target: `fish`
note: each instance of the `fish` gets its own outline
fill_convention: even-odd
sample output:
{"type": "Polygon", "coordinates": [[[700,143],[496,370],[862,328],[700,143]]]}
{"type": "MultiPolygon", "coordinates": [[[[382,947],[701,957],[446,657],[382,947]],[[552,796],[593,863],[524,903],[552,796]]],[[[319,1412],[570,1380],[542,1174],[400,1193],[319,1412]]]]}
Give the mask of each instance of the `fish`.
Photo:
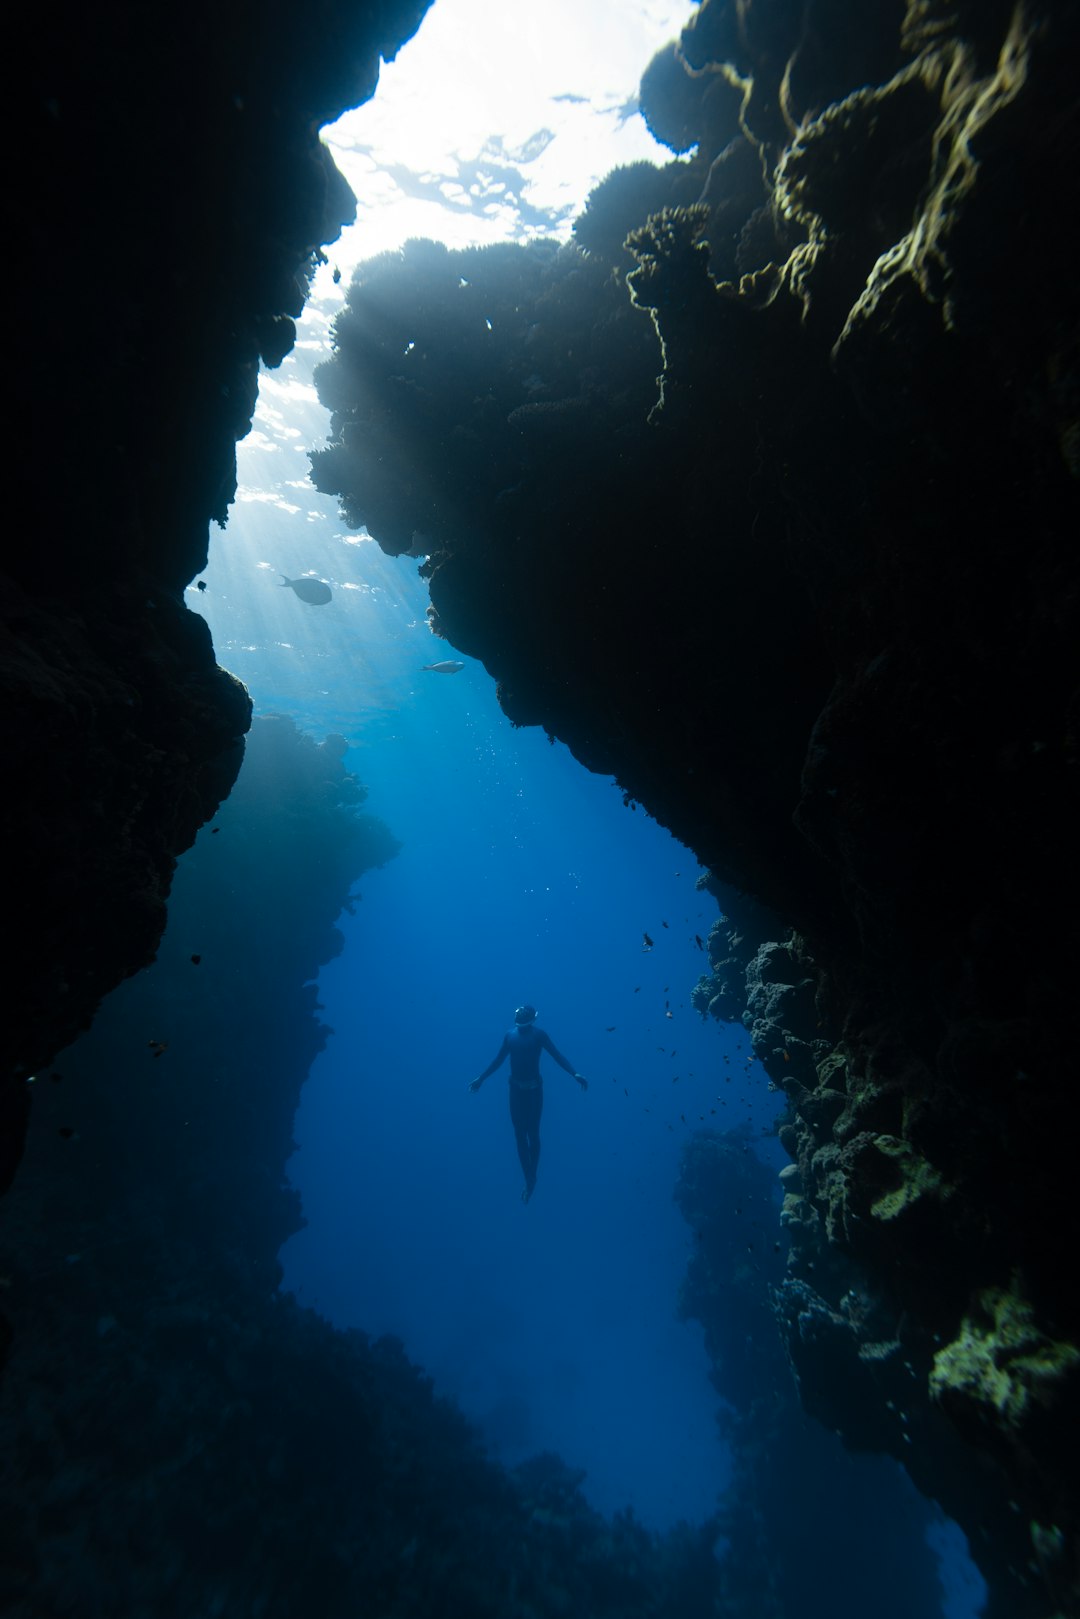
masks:
{"type": "Polygon", "coordinates": [[[642,938],[643,938],[642,948],[643,952],[651,951],[653,947],[653,941],[647,932],[643,932],[642,938]]]}
{"type": "Polygon", "coordinates": [[[457,660],[446,660],[423,666],[423,671],[436,672],[442,674],[454,674],[459,672],[465,667],[464,662],[457,660]]]}
{"type": "Polygon", "coordinates": [[[332,599],[333,593],[330,585],[324,581],[307,576],[291,579],[282,575],[282,586],[292,588],[298,598],[310,605],[321,605],[329,603],[332,599]]]}

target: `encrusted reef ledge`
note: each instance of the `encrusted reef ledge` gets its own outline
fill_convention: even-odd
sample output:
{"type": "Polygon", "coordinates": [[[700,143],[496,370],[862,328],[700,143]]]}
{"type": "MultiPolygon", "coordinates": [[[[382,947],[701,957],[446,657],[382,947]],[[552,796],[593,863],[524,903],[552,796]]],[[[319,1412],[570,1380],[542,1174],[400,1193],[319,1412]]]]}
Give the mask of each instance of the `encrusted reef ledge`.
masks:
{"type": "Polygon", "coordinates": [[[897,1039],[896,1028],[878,1019],[875,1043],[824,1040],[824,974],[798,935],[758,944],[734,925],[747,903],[734,894],[709,938],[713,971],[701,978],[694,999],[701,1012],[733,1020],[741,964],[745,983],[743,1022],[772,1085],[789,1101],[777,1133],[793,1161],[780,1174],[780,1221],[790,1244],[784,1273],[774,1282],[773,1301],[805,1407],[853,1448],[890,1454],[967,1530],[973,1555],[988,1582],[990,1619],[1047,1615],[1047,1591],[1060,1614],[1073,1613],[1075,1469],[1072,1441],[1080,1394],[1080,1354],[1071,1338],[1050,1335],[1056,1242],[1049,1241],[1050,1261],[1007,1270],[1009,1253],[1020,1254],[1014,1206],[1004,1191],[995,1202],[971,1176],[993,1157],[1003,1175],[1004,1161],[993,1139],[980,1140],[978,1115],[967,1120],[965,1152],[954,1150],[955,1101],[943,1120],[926,1109],[932,1071],[897,1039]],[[1043,1310],[1036,1310],[1027,1291],[1033,1274],[1043,1275],[1043,1310]],[[1000,1274],[1004,1283],[980,1287],[980,1278],[1000,1274]]]}

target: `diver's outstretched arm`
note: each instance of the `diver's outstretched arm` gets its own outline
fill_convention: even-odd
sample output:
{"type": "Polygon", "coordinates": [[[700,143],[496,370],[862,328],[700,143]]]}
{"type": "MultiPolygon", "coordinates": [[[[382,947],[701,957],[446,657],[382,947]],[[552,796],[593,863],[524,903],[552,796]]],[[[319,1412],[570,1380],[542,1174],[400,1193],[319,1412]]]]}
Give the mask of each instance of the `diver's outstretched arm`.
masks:
{"type": "Polygon", "coordinates": [[[587,1090],[587,1082],[581,1074],[575,1071],[572,1064],[559,1052],[545,1031],[541,1036],[542,1045],[548,1052],[556,1063],[574,1078],[581,1086],[583,1090],[587,1090]]]}
{"type": "Polygon", "coordinates": [[[470,1083],[468,1088],[470,1092],[478,1091],[484,1082],[498,1069],[509,1054],[509,1046],[508,1037],[504,1036],[502,1044],[496,1057],[480,1075],[470,1083]]]}

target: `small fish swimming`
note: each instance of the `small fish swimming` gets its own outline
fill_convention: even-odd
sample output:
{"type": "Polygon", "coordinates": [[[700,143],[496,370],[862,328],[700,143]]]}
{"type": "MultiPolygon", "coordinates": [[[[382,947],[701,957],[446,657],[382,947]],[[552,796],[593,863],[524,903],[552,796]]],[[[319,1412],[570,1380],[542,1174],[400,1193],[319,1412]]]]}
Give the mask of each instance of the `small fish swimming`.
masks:
{"type": "Polygon", "coordinates": [[[643,937],[642,950],[644,952],[651,951],[653,947],[653,941],[647,932],[643,932],[642,939],[643,937]]]}
{"type": "Polygon", "coordinates": [[[460,672],[465,666],[463,661],[455,660],[446,660],[423,666],[423,671],[436,672],[442,674],[454,674],[460,672]]]}
{"type": "Polygon", "coordinates": [[[330,585],[323,581],[308,576],[292,579],[282,575],[282,586],[292,588],[298,598],[310,605],[321,605],[329,603],[332,599],[333,593],[330,585]]]}

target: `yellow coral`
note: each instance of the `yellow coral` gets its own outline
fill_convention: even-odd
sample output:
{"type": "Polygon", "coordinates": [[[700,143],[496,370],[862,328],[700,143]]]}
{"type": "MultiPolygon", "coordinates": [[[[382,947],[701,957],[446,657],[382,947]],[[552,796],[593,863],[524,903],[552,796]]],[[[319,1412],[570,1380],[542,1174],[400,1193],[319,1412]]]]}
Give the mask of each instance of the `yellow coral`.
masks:
{"type": "Polygon", "coordinates": [[[1019,1427],[1033,1403],[1046,1407],[1054,1403],[1064,1382],[1080,1368],[1080,1351],[1071,1343],[1050,1339],[1038,1327],[1032,1307],[1014,1277],[1012,1288],[988,1288],[978,1295],[974,1312],[965,1318],[958,1337],[936,1354],[930,1380],[931,1397],[947,1403],[956,1398],[992,1409],[1008,1426],[1019,1427]]]}
{"type": "Polygon", "coordinates": [[[922,1198],[933,1197],[942,1202],[951,1196],[953,1189],[935,1168],[907,1142],[893,1136],[879,1134],[874,1141],[875,1149],[893,1163],[900,1176],[899,1184],[876,1199],[871,1206],[872,1217],[884,1222],[894,1220],[922,1198]]]}

